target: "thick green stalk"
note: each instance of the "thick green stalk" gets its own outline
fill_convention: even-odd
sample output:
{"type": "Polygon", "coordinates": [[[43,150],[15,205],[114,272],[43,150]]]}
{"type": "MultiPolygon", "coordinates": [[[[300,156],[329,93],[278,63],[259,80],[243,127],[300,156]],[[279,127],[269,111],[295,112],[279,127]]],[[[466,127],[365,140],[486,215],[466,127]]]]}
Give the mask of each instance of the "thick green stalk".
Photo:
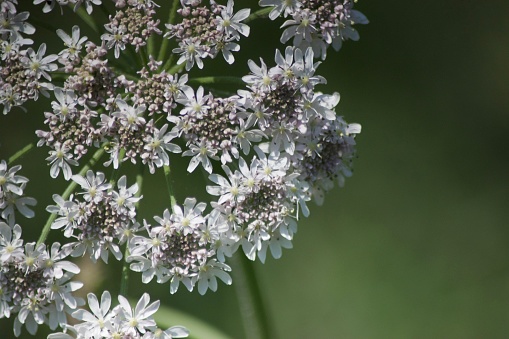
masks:
{"type": "Polygon", "coordinates": [[[249,339],[266,339],[271,338],[271,332],[269,329],[269,323],[267,314],[264,308],[261,292],[257,280],[254,269],[254,263],[245,257],[240,249],[230,260],[232,267],[233,285],[235,289],[239,305],[239,309],[243,324],[245,334],[244,338],[249,339]]]}
{"type": "MultiPolygon", "coordinates": [[[[171,25],[175,24],[177,11],[178,9],[178,5],[180,2],[180,0],[173,0],[173,2],[168,16],[168,20],[167,24],[171,25]]],[[[163,37],[163,39],[160,47],[159,54],[157,60],[162,61],[166,58],[167,48],[168,50],[169,39],[163,37]]]]}
{"type": "Polygon", "coordinates": [[[176,204],[176,200],[172,184],[171,175],[171,171],[170,166],[164,166],[164,172],[167,185],[168,193],[170,197],[170,206],[173,213],[174,207],[176,204]]]}
{"type": "MultiPolygon", "coordinates": [[[[80,170],[79,175],[84,176],[89,169],[93,167],[104,153],[106,151],[102,147],[97,150],[87,164],[80,170]]],[[[49,217],[45,225],[37,242],[37,246],[38,245],[45,242],[50,230],[51,225],[56,218],[58,214],[54,213],[49,216],[49,217]]],[[[71,180],[68,186],[62,195],[62,197],[64,200],[68,198],[77,186],[77,183],[71,180]]]]}

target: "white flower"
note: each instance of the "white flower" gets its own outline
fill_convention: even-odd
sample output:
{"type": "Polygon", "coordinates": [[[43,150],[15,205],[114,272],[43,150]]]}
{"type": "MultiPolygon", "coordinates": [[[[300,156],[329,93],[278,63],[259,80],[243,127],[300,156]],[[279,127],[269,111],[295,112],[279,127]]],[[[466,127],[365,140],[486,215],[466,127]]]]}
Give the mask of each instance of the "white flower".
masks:
{"type": "Polygon", "coordinates": [[[171,131],[166,133],[168,126],[166,123],[161,129],[154,128],[154,135],[148,135],[144,140],[145,144],[144,148],[148,153],[142,153],[142,159],[144,163],[148,163],[150,172],[151,173],[155,173],[155,167],[159,168],[170,164],[170,160],[167,151],[174,153],[180,153],[181,149],[178,145],[169,142],[177,136],[177,132],[171,131]]]}
{"type": "Polygon", "coordinates": [[[209,55],[207,47],[201,45],[201,41],[194,41],[190,39],[185,39],[179,43],[179,48],[175,48],[172,52],[177,54],[180,53],[181,55],[177,62],[179,65],[186,62],[185,68],[187,72],[193,67],[196,61],[198,68],[203,69],[203,63],[202,59],[209,55]]]}
{"type": "Polygon", "coordinates": [[[80,185],[85,192],[82,193],[85,201],[92,201],[95,203],[99,202],[103,199],[103,195],[111,188],[111,184],[106,181],[104,173],[97,172],[97,176],[92,170],[88,170],[85,178],[80,175],[73,175],[71,179],[80,185]]]}
{"type": "Polygon", "coordinates": [[[273,257],[277,259],[281,258],[282,254],[282,248],[291,249],[293,246],[291,241],[284,237],[279,234],[278,229],[270,236],[270,240],[263,242],[261,248],[258,252],[257,255],[261,262],[263,263],[265,262],[267,249],[269,248],[273,257]]]}
{"type": "Polygon", "coordinates": [[[195,229],[201,224],[205,223],[205,219],[201,216],[207,205],[203,202],[196,204],[197,200],[194,198],[186,198],[184,204],[184,210],[182,211],[181,207],[177,205],[174,206],[174,212],[171,216],[170,220],[174,223],[173,225],[177,230],[182,231],[184,235],[191,233],[195,229]]]}
{"type": "MultiPolygon", "coordinates": [[[[83,300],[80,298],[75,298],[71,293],[79,289],[83,286],[83,283],[75,281],[68,281],[72,278],[73,274],[65,273],[62,277],[57,279],[50,285],[48,289],[49,291],[48,296],[55,304],[56,310],[60,312],[64,311],[64,307],[67,306],[71,309],[76,309],[80,305],[83,300]]],[[[78,271],[79,274],[79,268],[78,271]]]]}
{"type": "Polygon", "coordinates": [[[314,62],[314,52],[312,47],[306,48],[304,54],[302,49],[296,48],[295,51],[295,62],[293,68],[295,74],[298,78],[298,82],[302,85],[301,92],[309,91],[313,89],[315,85],[320,84],[325,84],[327,83],[325,78],[318,75],[314,75],[315,72],[320,63],[321,62],[314,62]]]}
{"type": "Polygon", "coordinates": [[[105,43],[106,48],[110,49],[114,48],[114,54],[115,58],[120,58],[120,51],[125,49],[125,46],[128,41],[127,29],[124,25],[118,26],[112,26],[107,24],[105,27],[108,32],[102,35],[101,38],[105,43]]]}
{"type": "Polygon", "coordinates": [[[250,223],[247,227],[246,232],[247,230],[248,239],[253,245],[252,251],[256,250],[260,251],[262,247],[262,243],[263,243],[270,239],[269,228],[267,225],[258,220],[254,220],[256,221],[250,223]]]}
{"type": "Polygon", "coordinates": [[[72,171],[70,165],[77,166],[78,162],[72,158],[72,154],[69,153],[70,149],[67,145],[58,143],[53,144],[55,149],[49,152],[50,156],[46,160],[50,162],[51,166],[50,171],[50,175],[52,178],[56,178],[62,169],[65,180],[69,180],[72,175],[72,171]]]}
{"type": "Polygon", "coordinates": [[[297,203],[305,217],[308,217],[310,213],[306,203],[308,201],[311,199],[309,191],[309,184],[303,181],[295,179],[296,180],[288,180],[287,185],[289,188],[289,193],[293,201],[297,203]]]}
{"type": "Polygon", "coordinates": [[[194,90],[190,87],[183,88],[182,90],[185,96],[176,99],[177,102],[185,106],[180,112],[181,115],[187,115],[198,118],[201,118],[203,114],[207,112],[210,106],[206,104],[209,99],[209,95],[204,95],[204,90],[201,85],[196,92],[195,96],[194,90]]]}
{"type": "Polygon", "coordinates": [[[0,34],[9,33],[9,32],[16,33],[32,34],[35,33],[35,28],[30,23],[26,22],[29,16],[29,12],[13,13],[9,12],[5,12],[1,11],[0,14],[0,20],[2,24],[0,26],[0,34]]]}
{"type": "Polygon", "coordinates": [[[21,269],[27,273],[31,271],[35,271],[43,267],[44,262],[49,257],[45,250],[45,245],[43,244],[35,245],[37,243],[33,242],[25,244],[23,260],[19,264],[21,269]]]}
{"type": "Polygon", "coordinates": [[[272,125],[272,139],[270,143],[269,151],[272,153],[277,153],[282,150],[286,152],[291,155],[293,155],[295,151],[295,134],[299,132],[294,124],[283,121],[278,124],[272,125]]]}
{"type": "Polygon", "coordinates": [[[64,235],[69,238],[72,234],[76,225],[76,220],[79,215],[79,207],[73,200],[72,194],[69,200],[64,200],[60,195],[54,194],[53,199],[58,205],[49,205],[46,209],[48,212],[57,214],[61,217],[56,218],[52,224],[50,229],[58,229],[64,227],[64,235]]]}
{"type": "Polygon", "coordinates": [[[57,29],[57,35],[63,40],[64,44],[67,48],[62,50],[58,55],[65,60],[73,60],[78,57],[83,45],[88,38],[84,36],[80,38],[80,31],[79,26],[75,25],[72,28],[72,35],[70,36],[61,29],[57,29]]]}
{"type": "Polygon", "coordinates": [[[21,165],[14,166],[8,169],[7,163],[3,159],[0,163],[0,200],[5,193],[10,192],[14,194],[19,196],[23,195],[23,184],[28,183],[28,178],[14,174],[22,168],[21,165]]]}
{"type": "Polygon", "coordinates": [[[217,204],[232,203],[242,200],[247,191],[242,182],[242,178],[239,172],[232,172],[225,164],[222,167],[227,176],[228,180],[222,176],[217,174],[213,174],[209,175],[209,179],[213,182],[219,186],[206,186],[206,189],[209,194],[216,196],[220,196],[217,204]]]}
{"type": "Polygon", "coordinates": [[[311,43],[313,39],[317,32],[317,30],[315,26],[316,22],[316,16],[315,14],[305,10],[306,11],[301,11],[293,15],[294,20],[288,20],[281,26],[282,28],[287,27],[284,31],[280,39],[281,43],[285,43],[293,37],[293,45],[296,47],[302,47],[303,42],[311,43]]]}
{"type": "Polygon", "coordinates": [[[336,119],[336,114],[333,108],[338,104],[340,96],[337,92],[332,95],[328,95],[320,93],[313,93],[311,97],[311,95],[304,95],[303,97],[304,99],[303,110],[306,115],[308,119],[314,115],[316,115],[322,118],[332,121],[336,119]]]}
{"type": "Polygon", "coordinates": [[[233,64],[235,60],[232,51],[236,52],[240,50],[240,46],[236,43],[229,41],[224,41],[222,42],[218,42],[218,44],[214,47],[216,51],[221,51],[223,56],[223,57],[228,64],[233,64]]]}
{"type": "Polygon", "coordinates": [[[160,303],[159,301],[155,301],[149,305],[150,297],[148,293],[144,293],[138,302],[134,310],[130,307],[128,300],[119,294],[118,298],[123,316],[125,320],[122,327],[129,333],[137,333],[131,331],[136,330],[142,333],[146,333],[146,328],[154,327],[156,324],[154,320],[150,317],[158,310],[160,303]]]}
{"type": "Polygon", "coordinates": [[[96,337],[107,336],[106,326],[111,323],[114,313],[110,312],[111,300],[111,296],[108,291],[104,291],[101,298],[100,304],[94,293],[89,293],[87,296],[90,311],[81,309],[77,310],[72,313],[72,317],[85,322],[76,325],[75,328],[80,333],[86,333],[87,337],[96,337]]]}
{"type": "Polygon", "coordinates": [[[187,268],[174,267],[169,270],[170,284],[170,293],[173,294],[177,292],[180,282],[182,282],[187,289],[191,292],[194,286],[192,280],[192,278],[195,274],[189,272],[187,268]]]}
{"type": "Polygon", "coordinates": [[[51,77],[47,72],[55,71],[58,67],[53,61],[57,60],[58,56],[53,54],[48,56],[44,57],[46,50],[46,44],[44,43],[40,45],[40,46],[36,54],[32,48],[27,49],[26,57],[22,58],[23,63],[27,69],[26,73],[27,72],[33,74],[37,79],[42,76],[51,82],[51,77]]]}
{"type": "Polygon", "coordinates": [[[48,307],[45,307],[41,298],[37,297],[33,297],[31,298],[23,298],[20,304],[18,315],[15,319],[14,324],[14,333],[17,338],[20,334],[22,325],[24,325],[29,333],[33,335],[37,332],[38,325],[43,324],[49,311],[48,307]]]}
{"type": "Polygon", "coordinates": [[[270,153],[268,157],[260,148],[256,147],[255,146],[255,150],[259,158],[260,168],[259,172],[264,179],[269,179],[277,177],[283,177],[286,173],[286,171],[288,164],[287,158],[283,157],[279,157],[278,153],[270,153]]]}
{"type": "Polygon", "coordinates": [[[259,182],[263,179],[264,175],[259,171],[260,167],[260,164],[257,158],[253,158],[249,167],[246,162],[243,158],[239,158],[239,169],[243,176],[241,179],[244,186],[250,191],[256,191],[259,182]]]}
{"type": "Polygon", "coordinates": [[[295,77],[295,71],[293,63],[294,57],[294,50],[293,46],[287,46],[285,50],[285,56],[283,56],[279,50],[276,50],[275,55],[275,59],[277,66],[270,69],[269,73],[272,75],[277,74],[283,78],[285,82],[293,80],[295,77]]]}
{"type": "Polygon", "coordinates": [[[221,236],[220,234],[228,231],[229,228],[227,223],[224,219],[222,213],[217,209],[213,209],[211,213],[206,216],[207,223],[202,223],[198,225],[199,245],[203,246],[207,244],[211,244],[215,245],[217,241],[219,241],[221,236]]]}
{"type": "Polygon", "coordinates": [[[3,219],[8,221],[9,225],[13,225],[15,220],[15,209],[19,211],[24,217],[31,218],[35,216],[34,211],[27,206],[35,206],[37,202],[34,198],[30,197],[20,197],[10,193],[5,195],[5,200],[2,202],[0,199],[0,214],[3,219]]]}
{"type": "Polygon", "coordinates": [[[66,121],[70,115],[74,115],[77,111],[75,107],[78,102],[76,94],[70,90],[65,90],[65,91],[61,88],[55,87],[54,91],[55,97],[58,102],[53,101],[51,104],[55,114],[60,117],[61,121],[66,121]]]}
{"type": "Polygon", "coordinates": [[[250,13],[250,9],[243,9],[239,11],[234,15],[233,12],[233,8],[234,0],[228,0],[227,6],[221,11],[221,16],[217,16],[218,24],[217,29],[225,32],[228,37],[232,37],[237,40],[241,39],[239,33],[248,38],[250,31],[250,27],[247,25],[240,22],[247,18],[250,13]]]}
{"type": "Polygon", "coordinates": [[[242,118],[238,120],[239,125],[235,131],[235,136],[232,142],[239,144],[242,150],[245,155],[249,154],[252,142],[259,143],[264,137],[268,137],[260,130],[256,129],[249,130],[247,125],[242,118]]]}
{"type": "Polygon", "coordinates": [[[172,79],[163,95],[166,100],[175,99],[175,100],[181,97],[183,92],[189,89],[191,89],[190,86],[186,85],[186,84],[188,80],[188,74],[184,73],[179,78],[179,74],[177,74],[173,75],[173,79],[172,79]]]}
{"type": "Polygon", "coordinates": [[[200,267],[199,274],[195,278],[198,282],[198,292],[202,295],[204,295],[208,289],[209,289],[215,292],[217,289],[217,278],[218,278],[228,285],[232,285],[232,280],[230,276],[227,272],[232,270],[227,264],[221,263],[214,259],[210,259],[207,263],[200,267]]]}
{"type": "Polygon", "coordinates": [[[124,100],[120,99],[116,99],[115,103],[119,110],[113,113],[112,112],[112,116],[117,118],[121,125],[130,130],[136,131],[146,125],[146,121],[144,117],[144,113],[146,109],[146,106],[142,105],[135,107],[127,104],[124,100]]]}
{"type": "Polygon", "coordinates": [[[183,152],[182,156],[192,156],[191,160],[187,169],[188,172],[192,173],[201,162],[203,167],[208,173],[212,173],[213,166],[209,159],[218,160],[218,157],[216,156],[217,150],[213,148],[209,141],[202,140],[198,146],[193,144],[189,145],[189,150],[183,152]]]}
{"type": "MultiPolygon", "coordinates": [[[[8,263],[12,261],[18,261],[24,257],[23,249],[23,241],[21,238],[21,228],[19,225],[15,225],[12,228],[4,222],[0,222],[0,261],[3,263],[8,263]]],[[[2,314],[0,311],[0,315],[2,314]]]]}
{"type": "Polygon", "coordinates": [[[54,278],[59,279],[64,275],[64,271],[71,272],[69,273],[77,274],[80,272],[80,268],[75,264],[71,262],[67,261],[63,261],[72,251],[71,247],[65,245],[61,247],[60,243],[56,242],[51,245],[49,256],[45,259],[44,264],[44,271],[46,275],[52,275],[54,278]]]}
{"type": "Polygon", "coordinates": [[[257,66],[252,60],[248,60],[248,65],[252,73],[252,74],[241,77],[243,81],[258,88],[262,91],[267,92],[271,90],[275,87],[275,83],[273,78],[269,74],[267,67],[263,60],[260,57],[261,66],[257,66]]]}
{"type": "Polygon", "coordinates": [[[119,191],[112,191],[112,200],[111,204],[118,212],[123,213],[128,213],[135,210],[135,204],[143,197],[136,197],[135,195],[138,190],[138,186],[136,183],[131,186],[127,189],[127,180],[125,175],[118,180],[117,187],[119,191]]]}

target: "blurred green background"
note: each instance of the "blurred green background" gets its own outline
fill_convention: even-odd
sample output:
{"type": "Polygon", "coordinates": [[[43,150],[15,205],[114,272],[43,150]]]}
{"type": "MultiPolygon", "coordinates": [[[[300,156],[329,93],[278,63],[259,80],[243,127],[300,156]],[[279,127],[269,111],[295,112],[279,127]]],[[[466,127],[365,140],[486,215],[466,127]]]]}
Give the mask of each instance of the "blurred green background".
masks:
{"type": "MultiPolygon", "coordinates": [[[[269,259],[265,265],[255,263],[274,338],[509,338],[509,183],[507,179],[509,164],[509,1],[403,1],[360,1],[356,7],[370,19],[370,25],[357,27],[362,39],[358,42],[346,42],[339,54],[330,50],[328,59],[317,70],[329,80],[320,90],[326,92],[340,91],[342,98],[337,111],[349,121],[362,123],[354,175],[342,189],[336,189],[327,196],[324,206],[312,206],[311,217],[301,220],[292,250],[286,250],[280,260],[269,259]]],[[[154,299],[203,319],[234,338],[243,338],[234,287],[220,285],[218,293],[209,293],[204,297],[182,290],[170,296],[168,286],[142,285],[138,276],[132,274],[130,291],[135,298],[149,288],[154,299]]],[[[252,24],[251,36],[241,41],[242,51],[237,55],[238,65],[233,69],[220,60],[204,70],[207,75],[228,73],[242,75],[248,72],[246,61],[261,56],[271,65],[280,34],[277,23],[258,21],[252,24]]],[[[42,126],[41,101],[27,113],[16,111],[0,118],[0,158],[6,158],[28,142],[37,140],[32,132],[42,126]]],[[[37,214],[42,215],[53,194],[64,189],[62,180],[48,182],[48,169],[44,163],[45,151],[38,150],[22,160],[24,174],[32,179],[26,191],[38,199],[37,214]]],[[[140,214],[147,218],[161,214],[169,202],[161,189],[162,175],[147,177],[140,214]]],[[[118,289],[120,265],[98,265],[85,266],[82,281],[96,276],[96,291],[118,289]]],[[[177,195],[181,199],[202,189],[189,184],[193,179],[185,174],[185,164],[177,162],[177,195]]],[[[20,219],[27,241],[36,241],[43,221],[20,219]]],[[[2,338],[11,336],[11,323],[1,320],[2,338]]],[[[236,1],[236,8],[255,5],[257,1],[236,1]]],[[[53,17],[69,26],[75,22],[54,13],[53,17]]],[[[86,290],[95,286],[87,281],[86,290]]],[[[60,238],[51,233],[52,241],[60,238]]]]}

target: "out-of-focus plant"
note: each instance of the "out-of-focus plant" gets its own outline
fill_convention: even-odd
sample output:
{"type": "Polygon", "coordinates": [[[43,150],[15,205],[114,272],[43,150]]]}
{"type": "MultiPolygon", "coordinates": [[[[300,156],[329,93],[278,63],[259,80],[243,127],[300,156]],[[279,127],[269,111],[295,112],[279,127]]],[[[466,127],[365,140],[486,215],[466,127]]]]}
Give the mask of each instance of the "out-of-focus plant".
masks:
{"type": "Polygon", "coordinates": [[[327,80],[316,73],[321,59],[325,61],[329,45],[339,51],[344,40],[360,38],[353,25],[368,23],[350,0],[259,0],[260,10],[234,9],[234,1],[173,0],[161,8],[152,0],[33,0],[33,9],[46,13],[55,10],[75,15],[96,34],[91,38],[82,35],[78,24],[69,33],[55,26],[54,32],[61,40],[58,54],[47,54],[47,43],[31,40],[38,23],[32,23],[29,11],[20,12],[18,0],[0,0],[0,102],[4,114],[17,114],[26,102],[38,100],[41,94],[52,101],[38,113],[46,128],[36,131],[38,146],[48,151],[51,178],[63,177],[69,184],[65,192],[53,194],[54,204],[46,207],[50,215],[37,243],[24,243],[18,216],[33,217],[34,198],[23,195],[29,179],[20,175],[21,166],[14,163],[34,145],[29,145],[0,164],[0,317],[14,317],[14,332],[18,337],[23,326],[32,334],[44,323],[57,332],[49,338],[185,338],[189,333],[182,325],[160,330],[152,317],[160,305],[144,294],[133,310],[126,298],[128,269],[141,273],[142,282],[168,283],[172,294],[182,285],[201,294],[218,289],[218,280],[231,285],[229,258],[239,251],[251,260],[266,261],[267,252],[279,259],[283,248],[291,248],[300,215],[309,216],[308,201],[323,202],[325,192],[351,175],[351,162],[355,154],[355,137],[360,131],[359,124],[348,124],[335,111],[340,94],[324,94],[314,88],[327,80]],[[206,66],[207,60],[221,55],[229,65],[235,62],[234,55],[251,32],[247,22],[268,17],[273,21],[283,16],[281,43],[292,42],[283,51],[275,50],[275,63],[270,68],[263,60],[247,62],[251,73],[239,79],[219,74],[215,77],[189,78],[188,71],[206,66]],[[85,300],[72,296],[83,284],[72,279],[81,269],[68,259],[83,256],[107,263],[111,256],[125,263],[117,306],[112,307],[111,294],[106,290],[99,299],[92,293],[87,296],[89,311],[83,308],[85,300]],[[162,169],[167,177],[169,207],[153,220],[138,220],[136,210],[140,200],[144,167],[151,173],[162,169]],[[169,176],[179,176],[171,168],[170,157],[189,158],[188,173],[200,167],[208,174],[209,185],[203,188],[210,196],[210,202],[199,202],[193,196],[177,203],[169,176]],[[220,81],[244,85],[231,95],[217,95],[200,86],[220,81]],[[140,172],[134,184],[121,172],[125,162],[139,164],[140,172]],[[65,244],[47,242],[49,230],[60,230],[68,240],[65,244]],[[155,14],[168,6],[168,22],[162,25],[155,14]],[[97,10],[107,13],[107,22],[100,26],[95,15],[97,10]],[[113,167],[109,179],[101,167],[113,167]],[[68,314],[76,320],[69,326],[68,314]]]}

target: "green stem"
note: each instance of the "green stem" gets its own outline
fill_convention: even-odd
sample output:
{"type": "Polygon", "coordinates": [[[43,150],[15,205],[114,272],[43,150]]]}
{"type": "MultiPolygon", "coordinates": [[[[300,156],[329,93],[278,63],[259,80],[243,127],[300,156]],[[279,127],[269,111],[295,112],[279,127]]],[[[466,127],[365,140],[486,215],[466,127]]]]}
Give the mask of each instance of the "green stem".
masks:
{"type": "MultiPolygon", "coordinates": [[[[83,167],[79,173],[81,176],[85,175],[88,170],[95,165],[102,155],[103,155],[105,151],[102,147],[97,150],[87,164],[83,167]]],[[[49,217],[45,225],[37,242],[37,246],[38,245],[45,242],[50,230],[51,225],[56,218],[58,214],[54,213],[49,216],[49,217]]],[[[62,197],[65,201],[69,197],[76,187],[78,183],[71,181],[66,189],[62,195],[62,197]]]]}
{"type": "Polygon", "coordinates": [[[16,161],[16,160],[24,155],[34,148],[34,144],[32,143],[27,145],[17,152],[7,160],[9,165],[16,161]]]}
{"type": "Polygon", "coordinates": [[[154,56],[155,48],[155,34],[151,34],[148,39],[147,42],[147,52],[149,56],[156,57],[154,56]]]}
{"type": "MultiPolygon", "coordinates": [[[[126,246],[123,261],[124,259],[122,270],[120,286],[120,294],[127,297],[128,293],[129,271],[129,265],[126,259],[130,255],[128,243],[126,241],[126,246]]],[[[135,195],[136,197],[140,197],[141,195],[143,183],[143,173],[145,168],[144,164],[140,162],[140,170],[136,178],[136,182],[138,186],[138,190],[135,195]]],[[[137,209],[139,205],[139,200],[136,204],[137,209]]]]}
{"type": "MultiPolygon", "coordinates": [[[[122,266],[122,274],[120,278],[120,295],[127,297],[127,292],[129,285],[129,263],[127,262],[127,258],[129,255],[129,250],[128,239],[125,245],[124,259],[124,263],[122,266]]],[[[136,177],[136,182],[138,185],[138,191],[135,196],[137,197],[141,196],[141,191],[143,184],[143,173],[145,169],[144,164],[140,162],[140,171],[136,177]]],[[[136,204],[137,209],[139,205],[139,200],[136,204]]]]}
{"type": "MultiPolygon", "coordinates": [[[[167,72],[172,75],[177,73],[185,67],[185,63],[183,63],[179,65],[177,64],[170,68],[167,72]]],[[[165,70],[167,69],[166,64],[164,68],[165,70]]]]}
{"type": "Polygon", "coordinates": [[[138,55],[140,56],[141,64],[141,65],[140,69],[146,66],[147,66],[148,60],[147,52],[146,51],[144,47],[140,47],[138,55]]]}
{"type": "Polygon", "coordinates": [[[55,26],[51,24],[46,21],[43,21],[31,16],[29,20],[31,23],[35,24],[38,28],[41,27],[45,29],[54,34],[58,28],[58,27],[55,26]]]}
{"type": "Polygon", "coordinates": [[[249,22],[260,18],[264,18],[268,17],[269,14],[273,8],[272,7],[268,7],[268,8],[261,9],[253,13],[242,22],[247,23],[249,22]]]}
{"type": "Polygon", "coordinates": [[[104,3],[103,3],[99,6],[104,15],[105,15],[106,19],[109,19],[110,13],[108,9],[106,7],[104,3]]]}
{"type": "Polygon", "coordinates": [[[78,8],[77,8],[76,12],[79,17],[92,29],[93,29],[95,33],[99,34],[99,28],[97,24],[93,18],[87,13],[83,6],[82,6],[78,8]]]}
{"type": "MultiPolygon", "coordinates": [[[[180,0],[173,0],[173,1],[168,18],[168,22],[167,23],[171,25],[175,24],[177,11],[178,9],[178,5],[180,2],[180,0]]],[[[163,40],[161,44],[157,60],[162,61],[165,59],[168,47],[169,41],[169,39],[163,37],[163,40]]]]}
{"type": "Polygon", "coordinates": [[[137,51],[136,53],[134,46],[130,45],[126,45],[124,51],[121,53],[123,57],[127,60],[129,65],[131,69],[135,72],[143,67],[143,60],[139,57],[140,55],[137,51]]]}
{"type": "Polygon", "coordinates": [[[264,339],[271,338],[271,331],[269,331],[269,324],[267,314],[264,308],[262,297],[255,273],[254,267],[254,263],[247,259],[240,249],[237,253],[230,258],[230,262],[232,266],[233,285],[234,285],[238,301],[240,313],[242,320],[246,339],[264,339]]]}
{"type": "Polygon", "coordinates": [[[174,211],[174,207],[176,204],[176,200],[172,184],[171,175],[171,171],[170,166],[166,166],[165,164],[164,168],[164,172],[167,185],[168,193],[170,197],[170,205],[172,212],[174,211]]]}
{"type": "Polygon", "coordinates": [[[189,83],[195,83],[203,85],[216,84],[228,84],[241,85],[245,85],[241,78],[230,76],[209,76],[207,77],[203,77],[191,78],[189,79],[189,83]]]}
{"type": "Polygon", "coordinates": [[[114,67],[111,67],[111,68],[115,73],[119,74],[119,73],[124,75],[126,79],[131,80],[137,82],[140,80],[140,77],[136,75],[131,74],[126,72],[123,72],[122,69],[114,67]]]}
{"type": "Polygon", "coordinates": [[[130,253],[128,244],[126,242],[126,246],[124,254],[122,271],[121,276],[120,288],[119,295],[121,295],[125,297],[127,297],[128,290],[129,274],[129,265],[127,261],[128,260],[126,260],[130,253]]]}

